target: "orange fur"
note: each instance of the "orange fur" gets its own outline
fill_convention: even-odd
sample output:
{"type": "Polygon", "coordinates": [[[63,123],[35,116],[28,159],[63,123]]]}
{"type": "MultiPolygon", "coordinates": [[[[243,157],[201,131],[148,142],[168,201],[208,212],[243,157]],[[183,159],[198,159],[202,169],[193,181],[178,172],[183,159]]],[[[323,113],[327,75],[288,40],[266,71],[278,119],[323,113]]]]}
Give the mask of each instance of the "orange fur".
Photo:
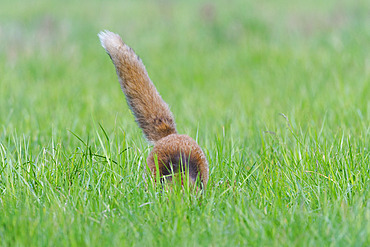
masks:
{"type": "Polygon", "coordinates": [[[191,182],[200,181],[204,188],[208,180],[208,164],[205,156],[202,150],[196,142],[188,136],[177,134],[176,126],[174,118],[168,106],[161,97],[150,79],[142,62],[132,49],[123,42],[120,36],[108,31],[99,33],[100,42],[107,52],[116,68],[117,75],[128,104],[132,111],[138,124],[148,141],[154,143],[153,149],[149,155],[147,161],[148,166],[154,175],[156,175],[155,157],[157,157],[158,171],[161,177],[165,176],[168,177],[175,173],[188,171],[191,182]]]}

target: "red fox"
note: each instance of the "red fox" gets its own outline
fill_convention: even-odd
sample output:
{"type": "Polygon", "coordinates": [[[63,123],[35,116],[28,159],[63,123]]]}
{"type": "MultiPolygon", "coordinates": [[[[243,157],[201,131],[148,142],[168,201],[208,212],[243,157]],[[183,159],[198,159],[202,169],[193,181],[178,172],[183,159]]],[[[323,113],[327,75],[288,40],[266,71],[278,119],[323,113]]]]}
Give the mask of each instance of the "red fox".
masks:
{"type": "Polygon", "coordinates": [[[142,130],[147,140],[155,145],[147,158],[147,165],[155,178],[158,174],[162,182],[165,179],[172,181],[172,174],[188,172],[191,183],[197,185],[199,181],[202,188],[207,186],[209,169],[207,160],[202,150],[199,146],[193,139],[186,135],[181,135],[177,133],[175,121],[173,115],[168,106],[161,97],[149,77],[144,65],[141,60],[129,46],[124,43],[119,35],[109,31],[105,31],[98,34],[101,44],[110,57],[115,67],[122,90],[124,92],[128,104],[135,117],[137,123],[142,130]]]}

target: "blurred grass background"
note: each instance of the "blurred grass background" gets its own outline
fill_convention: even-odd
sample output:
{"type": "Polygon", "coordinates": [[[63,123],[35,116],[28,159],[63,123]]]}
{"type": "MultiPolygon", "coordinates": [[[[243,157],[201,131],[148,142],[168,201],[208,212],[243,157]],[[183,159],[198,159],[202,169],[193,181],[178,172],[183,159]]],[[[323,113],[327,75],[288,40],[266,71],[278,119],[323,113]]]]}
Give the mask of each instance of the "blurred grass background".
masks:
{"type": "MultiPolygon", "coordinates": [[[[207,153],[211,172],[210,190],[227,181],[234,181],[241,170],[244,176],[237,188],[236,196],[246,196],[246,200],[256,203],[248,206],[258,220],[273,198],[281,198],[274,208],[275,214],[285,218],[295,216],[295,211],[280,212],[285,205],[300,204],[300,199],[289,192],[290,177],[296,169],[316,169],[322,176],[337,179],[339,191],[332,187],[328,196],[320,192],[323,188],[312,186],[318,190],[316,199],[301,199],[310,205],[297,227],[311,221],[321,222],[314,210],[322,210],[334,217],[333,222],[341,222],[322,205],[323,198],[337,198],[333,211],[341,209],[341,200],[351,191],[361,199],[360,214],[364,219],[358,223],[358,235],[368,218],[370,103],[370,4],[366,1],[244,1],[240,0],[226,1],[17,1],[1,1],[0,16],[0,139],[2,150],[2,167],[0,171],[1,205],[8,216],[3,218],[1,234],[8,234],[7,243],[18,235],[9,234],[9,229],[23,214],[11,214],[10,208],[19,203],[20,198],[9,192],[9,176],[19,174],[19,191],[31,181],[9,168],[11,163],[32,164],[38,169],[44,153],[62,152],[60,163],[45,158],[45,167],[52,183],[67,190],[69,185],[62,185],[52,176],[53,170],[48,167],[48,160],[55,165],[55,173],[64,174],[78,152],[85,147],[80,140],[91,140],[97,152],[104,155],[97,136],[102,125],[110,138],[118,143],[109,156],[124,163],[124,168],[115,172],[134,177],[126,185],[126,189],[133,188],[141,177],[141,170],[135,167],[144,162],[149,149],[127,106],[119,86],[113,66],[100,44],[96,33],[106,29],[120,34],[142,59],[153,82],[174,113],[179,131],[196,138],[207,153]],[[272,176],[270,168],[285,163],[300,167],[279,168],[284,172],[272,176]],[[255,171],[262,176],[247,188],[243,187],[255,171]],[[117,158],[124,147],[133,147],[126,158],[117,158]],[[342,167],[348,176],[342,178],[342,167]]],[[[243,235],[260,240],[260,244],[286,242],[295,245],[301,245],[295,231],[290,235],[280,236],[273,218],[267,218],[255,227],[256,235],[241,227],[237,228],[241,234],[234,244],[248,243],[243,235]]],[[[231,210],[227,220],[220,217],[223,208],[219,207],[216,219],[225,222],[217,228],[217,222],[210,220],[210,229],[215,228],[215,233],[208,232],[208,238],[190,239],[190,243],[218,244],[212,240],[213,234],[225,233],[224,241],[228,239],[227,230],[221,227],[240,217],[238,209],[231,210]]],[[[45,199],[49,192],[34,189],[37,195],[50,203],[33,206],[26,192],[26,207],[30,207],[31,221],[41,215],[38,210],[53,210],[53,199],[45,199]]],[[[75,245],[79,244],[90,245],[94,234],[89,234],[89,226],[84,221],[79,223],[85,231],[86,238],[81,240],[76,227],[64,244],[75,245]]],[[[33,235],[20,227],[20,236],[39,236],[34,244],[48,245],[47,236],[33,235]]],[[[231,194],[221,202],[228,207],[234,203],[244,203],[231,194]]],[[[224,190],[211,192],[210,198],[216,198],[231,190],[225,185],[224,190]]],[[[142,218],[137,219],[142,225],[145,218],[154,219],[150,212],[143,212],[142,218]]],[[[97,213],[93,207],[85,207],[87,218],[97,213]]],[[[314,224],[301,239],[309,238],[318,225],[314,224]]],[[[129,232],[134,237],[125,244],[140,243],[139,236],[129,232]]],[[[210,201],[200,208],[201,215],[211,208],[210,201]]],[[[339,232],[334,232],[322,242],[305,242],[313,244],[325,243],[339,232]]],[[[170,233],[163,243],[174,243],[170,233]]],[[[342,229],[349,243],[351,232],[342,229]]],[[[57,210],[54,217],[63,217],[63,213],[57,210]]],[[[138,192],[131,197],[137,198],[146,192],[138,192]]],[[[369,237],[359,237],[365,243],[369,243],[369,237]]],[[[147,231],[153,231],[155,225],[148,225],[147,231]]],[[[76,212],[74,208],[67,211],[73,216],[76,212]]],[[[103,170],[91,170],[97,176],[103,170]]],[[[135,233],[144,234],[140,226],[135,233]]],[[[51,223],[53,216],[48,216],[46,222],[51,223]]],[[[356,214],[348,217],[355,222],[356,214]]],[[[41,182],[46,178],[34,176],[41,182]]],[[[78,200],[72,196],[69,201],[78,200]]],[[[79,177],[76,181],[85,182],[79,177]]]]}
{"type": "MultiPolygon", "coordinates": [[[[325,118],[329,129],[337,130],[350,125],[353,131],[359,130],[365,126],[357,126],[359,122],[369,122],[369,103],[367,99],[369,72],[369,24],[368,5],[365,1],[294,2],[284,1],[254,3],[250,1],[215,2],[129,1],[116,1],[104,3],[97,1],[76,3],[68,0],[62,4],[55,1],[2,2],[1,19],[1,58],[4,69],[2,74],[1,117],[5,126],[14,125],[23,133],[29,133],[34,126],[41,131],[48,131],[53,123],[58,131],[64,128],[79,129],[88,126],[92,116],[99,122],[110,119],[103,124],[109,129],[112,125],[111,116],[117,116],[120,122],[128,114],[110,62],[97,43],[96,32],[105,29],[116,31],[143,58],[152,79],[174,111],[181,131],[190,131],[199,125],[211,135],[226,121],[235,126],[237,136],[256,132],[254,128],[276,130],[280,111],[293,120],[299,118],[299,125],[305,127],[310,124],[320,127],[325,118]],[[22,111],[23,121],[19,121],[18,115],[22,111]]],[[[139,132],[130,118],[123,125],[139,132]]]]}

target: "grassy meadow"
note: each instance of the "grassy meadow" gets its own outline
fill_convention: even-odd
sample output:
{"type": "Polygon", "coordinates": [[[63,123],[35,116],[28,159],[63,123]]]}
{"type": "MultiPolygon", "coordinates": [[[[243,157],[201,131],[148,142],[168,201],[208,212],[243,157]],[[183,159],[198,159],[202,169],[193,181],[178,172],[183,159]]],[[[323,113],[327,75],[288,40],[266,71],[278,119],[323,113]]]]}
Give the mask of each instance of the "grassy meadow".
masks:
{"type": "Polygon", "coordinates": [[[45,1],[1,1],[0,8],[0,246],[370,246],[370,3],[364,0],[322,1],[251,1],[247,0],[219,1],[45,1]],[[105,29],[118,33],[141,57],[153,82],[175,115],[178,131],[196,139],[205,152],[210,166],[210,179],[205,193],[200,195],[178,186],[168,191],[143,178],[146,158],[151,148],[137,126],[121,91],[113,65],[98,41],[97,33],[105,29]]]}

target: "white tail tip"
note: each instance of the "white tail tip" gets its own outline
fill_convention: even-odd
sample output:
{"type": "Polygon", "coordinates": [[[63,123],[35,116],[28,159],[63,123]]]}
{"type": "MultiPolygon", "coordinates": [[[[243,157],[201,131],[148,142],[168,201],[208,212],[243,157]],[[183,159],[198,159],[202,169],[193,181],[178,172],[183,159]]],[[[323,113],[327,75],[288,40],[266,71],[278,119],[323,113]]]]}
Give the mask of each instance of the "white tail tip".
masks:
{"type": "Polygon", "coordinates": [[[100,40],[102,46],[109,54],[109,50],[113,48],[117,48],[123,45],[123,42],[120,36],[119,35],[107,30],[106,30],[99,32],[98,36],[100,40]]]}

